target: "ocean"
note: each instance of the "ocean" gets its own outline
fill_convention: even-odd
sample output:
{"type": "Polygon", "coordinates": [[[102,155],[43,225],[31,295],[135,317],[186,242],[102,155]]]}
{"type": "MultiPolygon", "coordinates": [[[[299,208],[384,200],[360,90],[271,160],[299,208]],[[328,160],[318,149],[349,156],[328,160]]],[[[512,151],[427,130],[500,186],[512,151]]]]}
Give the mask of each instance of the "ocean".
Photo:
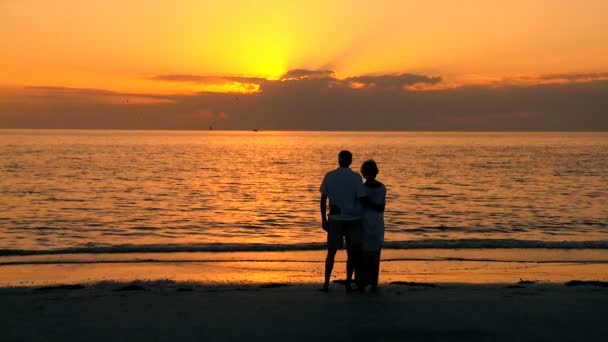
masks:
{"type": "Polygon", "coordinates": [[[337,167],[337,153],[344,148],[352,151],[354,158],[352,169],[358,171],[362,161],[376,159],[380,169],[378,179],[387,185],[386,238],[387,248],[552,248],[608,248],[608,133],[517,133],[307,132],[30,130],[0,130],[0,249],[3,254],[22,254],[69,250],[86,252],[123,251],[292,250],[322,249],[325,236],[320,226],[318,189],[324,173],[337,167]]]}

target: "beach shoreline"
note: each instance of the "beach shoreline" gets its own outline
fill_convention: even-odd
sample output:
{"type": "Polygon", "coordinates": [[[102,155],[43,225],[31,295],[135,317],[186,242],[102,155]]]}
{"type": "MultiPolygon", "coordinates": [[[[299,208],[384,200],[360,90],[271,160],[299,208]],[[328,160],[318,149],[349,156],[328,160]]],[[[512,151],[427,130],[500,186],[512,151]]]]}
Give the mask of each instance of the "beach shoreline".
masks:
{"type": "Polygon", "coordinates": [[[77,254],[20,256],[4,256],[0,261],[0,341],[235,341],[446,341],[601,341],[608,333],[605,318],[608,313],[608,260],[604,250],[393,250],[387,249],[383,252],[379,294],[346,293],[340,281],[344,279],[345,252],[339,251],[329,293],[319,291],[323,277],[324,251],[269,252],[77,254]]]}
{"type": "MultiPolygon", "coordinates": [[[[179,282],[194,282],[218,285],[233,284],[260,284],[274,282],[292,284],[321,283],[323,278],[325,251],[290,251],[286,252],[137,253],[40,255],[0,257],[0,287],[15,286],[42,286],[63,283],[85,283],[109,281],[127,282],[137,280],[167,280],[179,282]]],[[[574,279],[608,281],[608,250],[477,249],[455,250],[395,250],[387,249],[382,252],[380,282],[385,284],[396,281],[437,283],[469,283],[473,284],[514,283],[522,279],[551,283],[563,283],[574,279]]],[[[344,278],[346,252],[338,251],[332,279],[344,278]]]]}

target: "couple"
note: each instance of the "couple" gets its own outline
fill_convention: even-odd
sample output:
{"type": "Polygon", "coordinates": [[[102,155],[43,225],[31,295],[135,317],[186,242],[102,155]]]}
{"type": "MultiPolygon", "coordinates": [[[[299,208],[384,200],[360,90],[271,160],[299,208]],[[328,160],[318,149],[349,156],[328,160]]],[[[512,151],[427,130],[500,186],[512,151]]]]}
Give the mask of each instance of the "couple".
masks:
{"type": "Polygon", "coordinates": [[[365,161],[361,167],[361,173],[366,181],[362,185],[362,176],[348,168],[352,162],[352,154],[348,151],[341,151],[338,156],[339,168],[326,174],[320,187],[321,197],[320,205],[323,230],[327,231],[327,255],[325,265],[325,280],[322,291],[327,292],[337,250],[343,247],[344,239],[346,243],[347,255],[346,271],[347,275],[346,284],[346,292],[352,292],[353,272],[358,290],[364,292],[367,285],[371,285],[371,291],[376,292],[378,283],[380,252],[384,239],[384,216],[386,189],[384,185],[375,179],[379,171],[376,163],[372,160],[365,161]],[[327,214],[327,203],[328,198],[330,205],[327,214]]]}

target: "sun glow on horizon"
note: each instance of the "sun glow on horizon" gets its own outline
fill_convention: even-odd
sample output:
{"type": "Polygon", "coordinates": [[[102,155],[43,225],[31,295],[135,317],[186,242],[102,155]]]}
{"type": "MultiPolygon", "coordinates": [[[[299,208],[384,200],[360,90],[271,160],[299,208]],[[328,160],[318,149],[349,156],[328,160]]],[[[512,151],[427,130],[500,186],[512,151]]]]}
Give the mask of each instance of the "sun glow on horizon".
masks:
{"type": "Polygon", "coordinates": [[[260,44],[260,49],[251,52],[251,56],[243,56],[247,62],[245,62],[253,72],[255,75],[269,79],[276,80],[288,71],[287,63],[284,51],[280,43],[274,42],[269,42],[267,43],[260,44]]]}
{"type": "Polygon", "coordinates": [[[498,2],[468,0],[461,3],[445,0],[422,3],[408,0],[379,2],[359,0],[353,2],[309,0],[305,4],[272,0],[257,2],[242,0],[219,2],[203,2],[192,0],[176,0],[170,3],[157,0],[124,2],[116,0],[76,2],[67,0],[52,1],[29,0],[16,2],[0,2],[0,42],[4,47],[0,52],[0,85],[35,85],[92,88],[140,93],[192,93],[204,91],[252,93],[260,90],[259,83],[227,82],[200,84],[184,82],[162,82],[150,80],[149,75],[243,75],[278,81],[290,69],[332,70],[343,77],[366,75],[410,73],[437,76],[449,80],[470,82],[465,75],[479,74],[481,78],[513,79],[520,75],[533,75],[571,73],[602,73],[607,71],[608,39],[608,1],[590,0],[583,4],[573,0],[557,4],[550,0],[498,2]]]}
{"type": "Polygon", "coordinates": [[[201,87],[196,90],[203,92],[208,92],[231,93],[241,93],[245,94],[254,93],[260,91],[260,85],[255,83],[228,82],[230,83],[218,84],[211,84],[199,86],[201,87]]]}

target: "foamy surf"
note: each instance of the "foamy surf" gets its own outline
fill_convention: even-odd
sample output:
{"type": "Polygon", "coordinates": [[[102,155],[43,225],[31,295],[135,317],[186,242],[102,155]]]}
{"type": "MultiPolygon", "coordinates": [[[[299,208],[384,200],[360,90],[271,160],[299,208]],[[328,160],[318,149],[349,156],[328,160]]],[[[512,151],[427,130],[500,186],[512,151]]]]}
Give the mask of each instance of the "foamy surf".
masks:
{"type": "MultiPolygon", "coordinates": [[[[222,243],[208,244],[174,244],[152,245],[111,245],[97,246],[91,243],[75,247],[52,249],[0,249],[0,256],[54,255],[59,254],[102,254],[125,253],[164,253],[187,252],[259,252],[304,251],[320,251],[326,248],[325,243],[315,242],[313,243],[287,244],[245,244],[241,243],[229,244],[222,243]]],[[[387,241],[384,245],[384,249],[406,250],[411,249],[563,249],[567,250],[588,249],[608,249],[608,241],[548,241],[505,239],[461,239],[459,240],[425,240],[403,241],[387,241]]]]}

